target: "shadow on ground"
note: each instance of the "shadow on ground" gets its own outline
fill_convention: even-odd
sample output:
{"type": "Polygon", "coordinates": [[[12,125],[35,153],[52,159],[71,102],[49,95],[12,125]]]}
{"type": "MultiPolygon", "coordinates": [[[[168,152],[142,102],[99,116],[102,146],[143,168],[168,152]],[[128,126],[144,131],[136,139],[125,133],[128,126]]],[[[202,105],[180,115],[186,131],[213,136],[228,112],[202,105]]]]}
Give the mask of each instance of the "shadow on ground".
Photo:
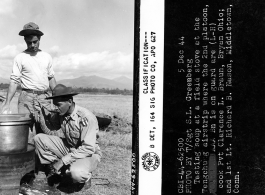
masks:
{"type": "MultiPolygon", "coordinates": [[[[54,177],[47,182],[47,179],[40,179],[36,180],[33,172],[30,173],[25,175],[21,180],[20,194],[27,195],[55,195],[68,194],[72,194],[78,192],[86,192],[91,186],[91,181],[84,184],[74,184],[72,181],[70,177],[66,176],[67,175],[62,176],[56,175],[58,176],[54,177]],[[53,184],[51,187],[48,183],[48,182],[53,184]]],[[[94,194],[92,192],[88,194],[94,194]]]]}

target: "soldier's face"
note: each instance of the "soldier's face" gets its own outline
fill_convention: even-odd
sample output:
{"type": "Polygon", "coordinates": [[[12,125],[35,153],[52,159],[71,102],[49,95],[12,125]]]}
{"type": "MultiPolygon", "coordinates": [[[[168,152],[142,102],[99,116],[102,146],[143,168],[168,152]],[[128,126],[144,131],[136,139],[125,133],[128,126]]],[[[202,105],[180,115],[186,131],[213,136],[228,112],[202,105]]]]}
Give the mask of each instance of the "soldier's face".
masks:
{"type": "Polygon", "coordinates": [[[62,116],[68,113],[69,109],[70,109],[71,103],[70,101],[66,101],[59,98],[57,99],[56,97],[53,101],[53,103],[56,107],[57,105],[57,112],[58,112],[60,116],[62,116]]]}
{"type": "Polygon", "coordinates": [[[27,50],[31,52],[37,52],[39,48],[39,45],[40,41],[38,37],[39,36],[32,35],[31,36],[27,36],[24,38],[27,45],[27,50]]]}

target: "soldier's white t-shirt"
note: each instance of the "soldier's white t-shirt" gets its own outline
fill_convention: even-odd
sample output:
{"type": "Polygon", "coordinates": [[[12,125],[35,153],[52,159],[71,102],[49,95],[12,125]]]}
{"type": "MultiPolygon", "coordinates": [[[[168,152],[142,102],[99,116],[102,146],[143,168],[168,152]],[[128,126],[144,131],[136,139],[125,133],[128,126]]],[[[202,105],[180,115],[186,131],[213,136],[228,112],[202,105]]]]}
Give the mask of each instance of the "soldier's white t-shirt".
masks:
{"type": "Polygon", "coordinates": [[[14,60],[13,68],[12,73],[10,77],[11,80],[18,84],[21,84],[22,89],[41,90],[45,90],[49,88],[49,78],[55,77],[54,76],[54,74],[52,60],[51,56],[47,53],[42,51],[38,51],[35,56],[30,53],[25,51],[16,56],[14,60]]]}

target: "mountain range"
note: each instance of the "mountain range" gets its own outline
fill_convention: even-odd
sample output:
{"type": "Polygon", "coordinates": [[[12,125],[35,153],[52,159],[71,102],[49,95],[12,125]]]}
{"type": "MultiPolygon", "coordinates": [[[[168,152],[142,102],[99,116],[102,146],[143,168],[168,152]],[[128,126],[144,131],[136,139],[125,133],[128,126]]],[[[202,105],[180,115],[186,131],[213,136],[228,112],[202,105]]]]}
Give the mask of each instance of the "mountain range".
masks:
{"type": "Polygon", "coordinates": [[[58,84],[63,84],[67,86],[75,87],[92,88],[102,88],[117,89],[115,88],[122,89],[132,89],[133,87],[133,80],[128,78],[124,76],[119,77],[112,79],[108,79],[101,77],[93,75],[94,76],[82,76],[77,78],[71,79],[65,79],[57,81],[58,84]]]}
{"type": "MultiPolygon", "coordinates": [[[[120,90],[126,89],[130,90],[133,89],[133,80],[128,78],[124,76],[122,76],[112,79],[108,79],[94,75],[92,76],[83,76],[76,78],[72,79],[68,79],[58,80],[57,82],[58,84],[62,84],[70,87],[74,87],[93,88],[102,88],[117,89],[115,88],[122,89],[120,90]]],[[[8,79],[0,78],[0,83],[9,83],[9,81],[8,79]]]]}

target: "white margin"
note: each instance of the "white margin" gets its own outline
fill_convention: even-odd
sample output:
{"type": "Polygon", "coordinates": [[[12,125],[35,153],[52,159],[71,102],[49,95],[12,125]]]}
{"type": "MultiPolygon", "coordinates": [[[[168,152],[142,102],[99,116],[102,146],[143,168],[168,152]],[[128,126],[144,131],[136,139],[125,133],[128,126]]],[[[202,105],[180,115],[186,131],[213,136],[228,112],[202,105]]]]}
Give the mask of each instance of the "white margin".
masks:
{"type": "Polygon", "coordinates": [[[163,93],[164,47],[164,10],[165,6],[163,0],[142,0],[140,4],[140,53],[139,57],[140,62],[139,71],[139,133],[139,180],[138,189],[139,195],[145,195],[149,194],[156,195],[161,195],[162,179],[162,145],[163,113],[163,93]],[[148,171],[144,169],[142,164],[143,162],[142,156],[149,152],[153,152],[157,154],[161,163],[155,171],[148,171]],[[155,76],[154,94],[150,93],[151,89],[151,75],[155,76]],[[144,51],[144,44],[146,37],[146,31],[147,33],[148,52],[144,51]],[[155,32],[155,42],[151,42],[150,36],[151,32],[155,32]],[[155,46],[155,56],[150,56],[151,46],[155,46]],[[150,98],[155,98],[155,108],[150,108],[151,102],[150,98]],[[148,75],[148,89],[144,81],[143,76],[148,75]],[[148,60],[148,72],[144,71],[144,63],[148,60]],[[150,122],[151,112],[154,112],[155,122],[150,122]],[[154,73],[151,70],[151,64],[156,61],[154,73]],[[148,59],[144,58],[144,54],[148,53],[148,59]],[[155,127],[155,132],[150,134],[150,131],[155,127]],[[154,133],[154,140],[150,140],[151,137],[154,133]],[[148,91],[147,95],[143,91],[147,89],[148,91]],[[154,145],[155,147],[151,149],[150,145],[154,145]]]}

